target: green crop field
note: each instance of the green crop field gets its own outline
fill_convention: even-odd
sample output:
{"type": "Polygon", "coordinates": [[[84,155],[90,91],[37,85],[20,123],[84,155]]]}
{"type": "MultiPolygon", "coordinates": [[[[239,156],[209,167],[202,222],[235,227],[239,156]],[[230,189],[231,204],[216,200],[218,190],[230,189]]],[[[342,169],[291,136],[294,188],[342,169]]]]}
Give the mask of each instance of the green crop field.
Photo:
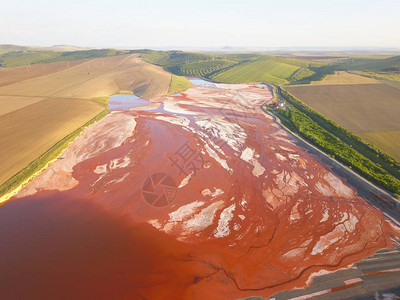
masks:
{"type": "Polygon", "coordinates": [[[304,76],[309,76],[313,73],[307,68],[311,63],[307,61],[273,56],[261,56],[253,61],[245,62],[211,76],[213,80],[234,83],[241,83],[264,82],[279,84],[284,83],[291,79],[292,77],[296,77],[296,72],[299,78],[304,78],[304,76]],[[304,71],[305,72],[303,76],[301,75],[304,71]]]}

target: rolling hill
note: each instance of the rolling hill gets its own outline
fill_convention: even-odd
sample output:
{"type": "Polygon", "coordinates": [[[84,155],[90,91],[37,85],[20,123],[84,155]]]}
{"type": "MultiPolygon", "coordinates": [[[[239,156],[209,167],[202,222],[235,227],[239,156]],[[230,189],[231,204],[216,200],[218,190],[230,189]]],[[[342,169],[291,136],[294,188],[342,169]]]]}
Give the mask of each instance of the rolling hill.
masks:
{"type": "Polygon", "coordinates": [[[90,50],[70,51],[35,50],[35,49],[32,50],[26,47],[20,48],[10,47],[12,48],[6,48],[14,51],[6,51],[2,53],[0,51],[0,67],[12,67],[24,65],[43,63],[47,63],[63,61],[69,61],[93,58],[102,57],[106,57],[130,53],[130,52],[124,50],[106,49],[94,49],[90,50]]]}

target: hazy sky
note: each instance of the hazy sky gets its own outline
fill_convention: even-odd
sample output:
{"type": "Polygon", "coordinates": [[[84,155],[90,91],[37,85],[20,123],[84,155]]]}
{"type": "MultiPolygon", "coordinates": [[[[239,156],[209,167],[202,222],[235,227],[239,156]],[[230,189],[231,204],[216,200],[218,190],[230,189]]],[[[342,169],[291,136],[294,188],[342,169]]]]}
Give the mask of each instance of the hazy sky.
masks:
{"type": "Polygon", "coordinates": [[[71,0],[64,1],[51,0],[2,0],[0,14],[0,43],[45,46],[61,44],[96,47],[133,47],[131,48],[168,46],[211,47],[233,46],[240,47],[273,47],[310,46],[315,47],[348,46],[400,47],[400,0],[335,0],[331,1],[317,0],[283,0],[279,1],[259,0],[224,1],[212,0],[193,1],[173,0],[71,0]]]}

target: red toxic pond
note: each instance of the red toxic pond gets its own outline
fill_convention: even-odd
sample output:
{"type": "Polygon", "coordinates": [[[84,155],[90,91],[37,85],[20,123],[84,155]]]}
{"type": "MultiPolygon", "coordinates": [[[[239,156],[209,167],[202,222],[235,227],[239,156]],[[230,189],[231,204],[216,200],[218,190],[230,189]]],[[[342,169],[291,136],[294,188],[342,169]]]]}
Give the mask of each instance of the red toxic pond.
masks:
{"type": "Polygon", "coordinates": [[[194,86],[180,95],[164,97],[114,111],[84,131],[69,147],[57,161],[20,191],[17,196],[0,209],[0,266],[1,270],[0,295],[8,297],[171,299],[234,299],[255,296],[268,296],[282,290],[305,286],[317,272],[333,271],[350,265],[382,248],[392,248],[392,238],[399,235],[399,230],[383,218],[383,214],[358,196],[356,191],[313,156],[296,144],[296,139],[275,123],[272,117],[264,113],[260,106],[272,97],[268,87],[251,85],[205,84],[196,81],[194,86]]]}

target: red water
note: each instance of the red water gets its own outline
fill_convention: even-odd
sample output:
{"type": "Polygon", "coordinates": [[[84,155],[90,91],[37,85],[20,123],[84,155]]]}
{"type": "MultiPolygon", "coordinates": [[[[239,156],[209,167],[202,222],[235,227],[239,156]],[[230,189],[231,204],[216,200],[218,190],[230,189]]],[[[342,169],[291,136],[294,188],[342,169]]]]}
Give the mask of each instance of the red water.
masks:
{"type": "Polygon", "coordinates": [[[249,85],[218,85],[214,87],[196,85],[181,96],[156,99],[154,105],[163,104],[159,109],[147,111],[134,108],[130,111],[114,112],[86,130],[59,159],[20,192],[18,196],[0,209],[0,295],[9,298],[47,298],[212,299],[234,299],[252,296],[267,296],[281,290],[305,286],[312,273],[323,270],[332,271],[346,266],[384,247],[391,247],[391,237],[400,233],[385,220],[381,212],[367,204],[355,191],[312,156],[296,145],[295,139],[284,131],[260,109],[260,105],[271,98],[268,88],[249,85]]]}
{"type": "Polygon", "coordinates": [[[191,263],[183,263],[188,254],[183,244],[166,235],[159,232],[148,224],[135,224],[125,216],[118,213],[105,210],[89,200],[64,197],[58,193],[43,193],[38,195],[9,203],[0,210],[0,234],[1,238],[0,255],[0,291],[1,299],[147,299],[151,299],[158,295],[165,299],[178,299],[181,294],[195,279],[196,274],[191,268],[191,263]]]}

